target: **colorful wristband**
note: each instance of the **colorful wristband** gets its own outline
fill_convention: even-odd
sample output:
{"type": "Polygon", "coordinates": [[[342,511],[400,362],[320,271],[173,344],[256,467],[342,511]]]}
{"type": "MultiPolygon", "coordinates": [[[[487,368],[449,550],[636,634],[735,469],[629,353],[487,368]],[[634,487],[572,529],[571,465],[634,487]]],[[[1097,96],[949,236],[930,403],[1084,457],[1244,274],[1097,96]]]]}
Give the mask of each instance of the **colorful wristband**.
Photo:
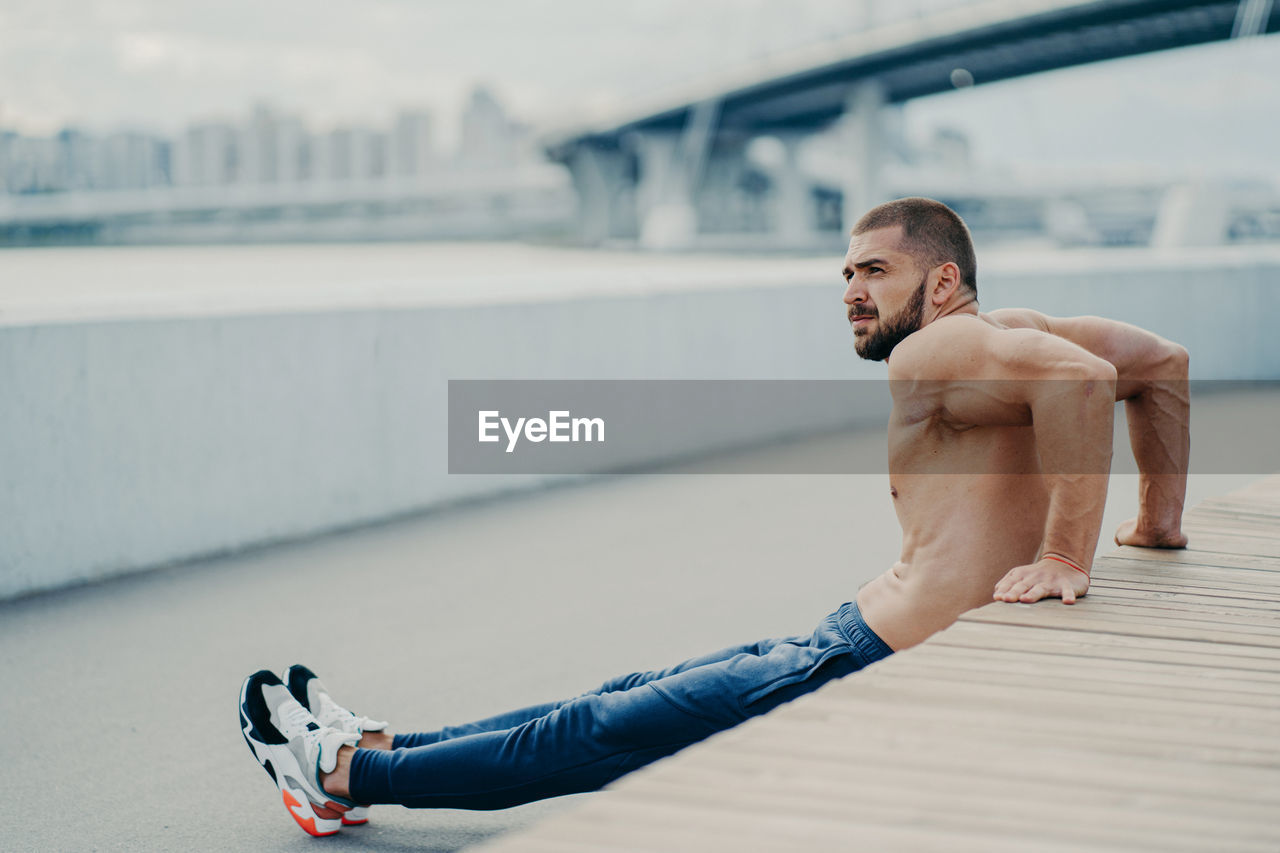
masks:
{"type": "Polygon", "coordinates": [[[1063,557],[1050,553],[1046,553],[1041,557],[1044,559],[1051,559],[1063,563],[1084,574],[1087,578],[1090,577],[1089,572],[1077,565],[1073,562],[1063,557]]]}

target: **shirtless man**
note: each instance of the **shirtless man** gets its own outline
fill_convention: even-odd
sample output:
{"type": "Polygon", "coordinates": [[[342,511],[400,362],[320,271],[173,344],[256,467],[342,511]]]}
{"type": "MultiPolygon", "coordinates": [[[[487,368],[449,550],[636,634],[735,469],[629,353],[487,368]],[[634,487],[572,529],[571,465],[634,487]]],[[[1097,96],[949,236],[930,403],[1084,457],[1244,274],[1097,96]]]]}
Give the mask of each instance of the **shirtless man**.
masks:
{"type": "Polygon", "coordinates": [[[1026,603],[1057,596],[1069,605],[1086,592],[1104,509],[1112,449],[1113,401],[1125,400],[1132,447],[1140,472],[1140,514],[1117,530],[1116,544],[1181,548],[1187,543],[1180,530],[1189,450],[1188,355],[1184,348],[1136,327],[1095,317],[1054,318],[1026,309],[978,310],[973,250],[963,223],[945,206],[923,199],[905,199],[873,209],[856,225],[844,266],[848,312],[860,356],[887,360],[894,406],[888,427],[891,492],[904,535],[900,562],[860,591],[857,602],[869,625],[895,650],[914,645],[992,598],[1026,603]]]}
{"type": "Polygon", "coordinates": [[[546,797],[597,789],[621,775],[924,640],[968,610],[994,600],[1032,602],[1052,596],[1070,604],[1086,593],[1105,502],[1111,453],[1114,401],[1126,401],[1132,447],[1141,473],[1139,514],[1116,532],[1117,543],[1147,547],[1185,547],[1181,524],[1189,446],[1186,350],[1137,327],[1092,317],[1060,319],[1021,309],[979,313],[973,247],[962,220],[942,204],[925,199],[902,199],[873,209],[855,225],[844,267],[846,308],[860,357],[887,361],[894,402],[889,428],[890,485],[904,536],[900,560],[807,635],[736,646],[659,671],[628,674],[580,696],[438,731],[391,736],[385,724],[357,716],[336,703],[311,671],[295,664],[281,678],[264,669],[244,681],[239,720],[248,745],[279,787],[289,814],[312,835],[326,835],[363,820],[367,804],[483,809],[502,808],[546,797]]]}

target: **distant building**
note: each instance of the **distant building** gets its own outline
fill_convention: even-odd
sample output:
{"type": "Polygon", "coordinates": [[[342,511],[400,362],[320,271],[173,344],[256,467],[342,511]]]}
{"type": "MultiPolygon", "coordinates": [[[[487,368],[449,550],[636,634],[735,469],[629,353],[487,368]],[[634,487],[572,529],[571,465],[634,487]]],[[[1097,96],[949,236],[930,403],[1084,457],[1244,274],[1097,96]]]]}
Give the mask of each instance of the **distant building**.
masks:
{"type": "Polygon", "coordinates": [[[0,193],[9,193],[8,178],[10,171],[10,148],[13,142],[17,138],[17,134],[11,131],[0,131],[0,193]]]}
{"type": "Polygon", "coordinates": [[[341,127],[313,139],[312,155],[313,179],[324,181],[344,181],[377,179],[386,175],[387,169],[388,138],[386,134],[359,127],[341,127]]]}
{"type": "Polygon", "coordinates": [[[224,123],[207,123],[189,127],[174,145],[173,160],[173,182],[178,185],[209,186],[220,186],[230,184],[236,180],[239,168],[238,134],[232,125],[224,123]]]}
{"type": "Polygon", "coordinates": [[[308,158],[310,137],[304,122],[299,118],[290,116],[278,119],[275,129],[275,140],[276,176],[278,181],[284,183],[295,183],[309,179],[309,167],[308,158]]]}
{"type": "Polygon", "coordinates": [[[89,190],[102,186],[105,182],[105,176],[101,173],[105,165],[99,155],[99,145],[93,137],[77,129],[67,127],[56,135],[60,155],[59,172],[59,189],[68,191],[89,190]]]}
{"type": "Polygon", "coordinates": [[[433,121],[427,112],[401,112],[397,118],[390,137],[390,174],[395,177],[416,177],[427,173],[436,158],[433,135],[433,121]]]}
{"type": "Polygon", "coordinates": [[[12,134],[6,145],[6,157],[5,186],[8,192],[18,194],[49,192],[59,189],[59,154],[57,141],[53,139],[26,137],[12,134]]]}
{"type": "Polygon", "coordinates": [[[106,189],[139,189],[168,185],[170,181],[171,144],[167,141],[144,133],[133,131],[122,131],[105,136],[99,143],[102,161],[102,187],[106,189]]]}
{"type": "Polygon", "coordinates": [[[474,90],[461,118],[461,144],[457,159],[468,165],[487,166],[512,165],[517,161],[518,134],[501,106],[488,90],[482,87],[474,90]]]}
{"type": "Polygon", "coordinates": [[[304,166],[306,156],[307,132],[301,120],[295,117],[281,115],[264,105],[258,105],[254,109],[248,122],[240,132],[239,147],[242,153],[238,178],[239,182],[250,184],[293,183],[306,178],[304,166]]]}

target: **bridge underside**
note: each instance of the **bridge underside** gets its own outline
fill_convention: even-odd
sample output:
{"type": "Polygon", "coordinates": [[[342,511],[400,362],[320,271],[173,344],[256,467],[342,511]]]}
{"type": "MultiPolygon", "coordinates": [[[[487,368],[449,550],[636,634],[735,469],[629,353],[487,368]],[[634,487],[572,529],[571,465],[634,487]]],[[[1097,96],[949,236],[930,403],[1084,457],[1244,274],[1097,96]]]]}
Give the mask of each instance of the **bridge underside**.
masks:
{"type": "MultiPolygon", "coordinates": [[[[847,221],[887,197],[884,176],[888,153],[901,145],[892,138],[883,109],[918,97],[1078,65],[1227,39],[1240,32],[1261,33],[1280,31],[1280,17],[1269,0],[1164,0],[1108,0],[1064,6],[1042,3],[991,5],[861,34],[846,45],[822,48],[843,58],[804,65],[772,77],[714,89],[665,108],[549,142],[549,156],[570,167],[579,199],[579,233],[585,243],[634,239],[651,248],[683,248],[725,231],[771,232],[776,246],[797,246],[847,221]],[[798,147],[806,137],[837,127],[839,160],[815,182],[799,164],[798,147]],[[751,155],[752,140],[770,136],[777,150],[772,165],[762,169],[751,155]],[[1008,18],[1010,5],[1022,15],[1008,18]]],[[[1208,230],[1222,232],[1224,223],[1214,222],[1208,230]]]]}
{"type": "MultiPolygon", "coordinates": [[[[853,58],[728,91],[719,100],[719,129],[758,132],[822,129],[845,113],[851,85],[876,79],[888,104],[953,90],[952,73],[956,68],[968,71],[977,85],[1089,63],[1223,40],[1231,37],[1240,5],[1239,0],[1164,2],[1129,0],[1122,2],[1095,2],[931,38],[881,51],[871,49],[853,58]]],[[[678,131],[687,126],[693,103],[625,123],[607,131],[583,135],[551,147],[552,157],[563,160],[569,148],[589,142],[607,145],[630,132],[678,131]]],[[[1280,14],[1272,13],[1262,27],[1263,32],[1280,32],[1280,14]]]]}

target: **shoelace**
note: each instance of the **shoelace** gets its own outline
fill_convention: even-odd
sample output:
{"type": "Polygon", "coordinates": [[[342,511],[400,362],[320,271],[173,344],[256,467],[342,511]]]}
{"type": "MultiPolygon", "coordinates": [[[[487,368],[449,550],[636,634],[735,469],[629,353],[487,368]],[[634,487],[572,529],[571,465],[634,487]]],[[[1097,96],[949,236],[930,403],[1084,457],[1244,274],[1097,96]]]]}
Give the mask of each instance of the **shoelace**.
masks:
{"type": "Polygon", "coordinates": [[[380,726],[385,726],[385,724],[364,716],[359,716],[337,704],[327,693],[321,692],[318,696],[319,707],[315,715],[316,719],[323,725],[333,727],[349,733],[362,733],[369,725],[380,726]]]}
{"type": "Polygon", "coordinates": [[[327,693],[319,693],[319,708],[315,710],[316,719],[323,725],[341,728],[347,720],[354,719],[354,715],[349,711],[336,704],[327,693]]]}
{"type": "Polygon", "coordinates": [[[309,752],[316,746],[323,731],[323,727],[313,729],[309,728],[309,724],[316,721],[313,715],[299,703],[293,700],[281,704],[280,709],[285,737],[299,736],[303,737],[309,752]]]}

